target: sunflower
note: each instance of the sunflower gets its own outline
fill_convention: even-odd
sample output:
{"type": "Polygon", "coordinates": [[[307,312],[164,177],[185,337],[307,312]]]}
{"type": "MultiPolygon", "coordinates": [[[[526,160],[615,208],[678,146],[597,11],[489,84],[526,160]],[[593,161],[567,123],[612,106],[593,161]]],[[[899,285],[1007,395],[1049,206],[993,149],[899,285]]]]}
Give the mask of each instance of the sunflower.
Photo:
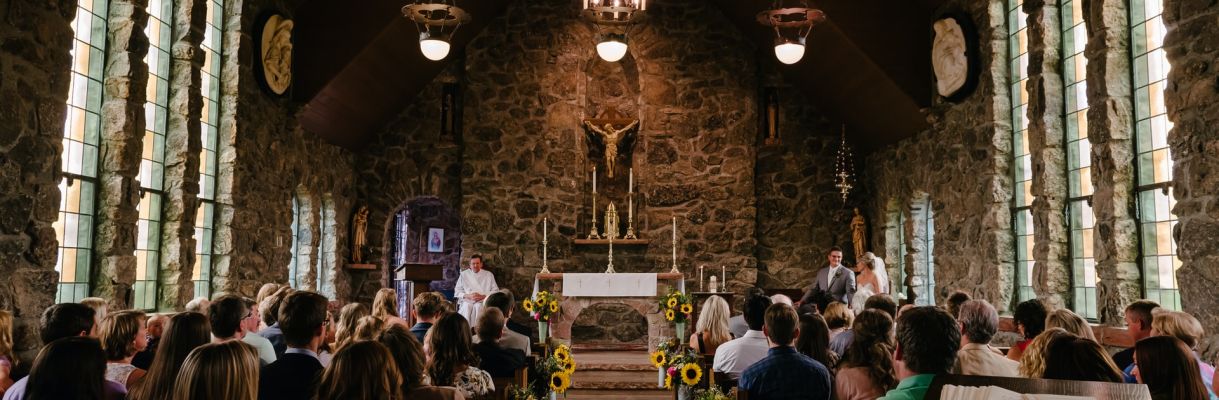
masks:
{"type": "Polygon", "coordinates": [[[666,376],[664,382],[664,387],[667,389],[672,388],[672,376],[666,374],[666,376]]]}
{"type": "Polygon", "coordinates": [[[688,314],[692,313],[693,310],[692,305],[688,304],[683,304],[681,307],[681,312],[684,314],[688,314]]]}
{"type": "Polygon", "coordinates": [[[670,297],[666,305],[670,308],[676,307],[678,303],[678,299],[674,297],[670,297]]]}
{"type": "Polygon", "coordinates": [[[673,321],[675,317],[675,314],[673,310],[666,310],[665,315],[666,319],[670,321],[673,321]]]}
{"type": "Polygon", "coordinates": [[[569,374],[560,371],[552,374],[550,378],[549,385],[551,390],[557,393],[563,393],[570,387],[571,381],[569,374]]]}
{"type": "Polygon", "coordinates": [[[557,302],[558,301],[551,301],[549,305],[550,312],[555,313],[559,311],[559,306],[557,302]]]}
{"type": "Polygon", "coordinates": [[[554,356],[558,361],[562,362],[566,362],[571,360],[571,356],[570,351],[566,346],[560,346],[554,350],[554,356]]]}
{"type": "Polygon", "coordinates": [[[530,299],[525,299],[523,302],[523,309],[528,312],[533,312],[534,308],[534,304],[532,300],[530,299]]]}
{"type": "Polygon", "coordinates": [[[658,368],[663,368],[667,362],[666,354],[662,351],[657,351],[652,353],[650,359],[652,365],[658,368]]]}
{"type": "Polygon", "coordinates": [[[561,367],[563,368],[563,372],[569,375],[574,374],[576,367],[574,360],[569,360],[561,363],[561,367]]]}
{"type": "Polygon", "coordinates": [[[686,363],[681,369],[681,380],[687,385],[693,386],[700,381],[703,373],[700,366],[696,363],[686,363]]]}

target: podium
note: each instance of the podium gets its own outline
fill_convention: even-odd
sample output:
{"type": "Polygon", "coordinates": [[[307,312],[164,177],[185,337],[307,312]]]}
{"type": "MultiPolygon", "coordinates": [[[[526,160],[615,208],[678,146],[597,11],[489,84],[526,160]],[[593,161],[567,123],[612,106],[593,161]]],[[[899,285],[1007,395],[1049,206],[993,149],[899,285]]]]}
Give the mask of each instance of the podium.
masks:
{"type": "MultiPolygon", "coordinates": [[[[399,307],[406,310],[410,310],[414,298],[419,294],[429,291],[430,282],[444,279],[443,265],[439,264],[415,263],[405,263],[395,269],[393,280],[399,296],[399,307]]],[[[415,323],[414,319],[410,312],[400,313],[411,324],[415,323]]]]}

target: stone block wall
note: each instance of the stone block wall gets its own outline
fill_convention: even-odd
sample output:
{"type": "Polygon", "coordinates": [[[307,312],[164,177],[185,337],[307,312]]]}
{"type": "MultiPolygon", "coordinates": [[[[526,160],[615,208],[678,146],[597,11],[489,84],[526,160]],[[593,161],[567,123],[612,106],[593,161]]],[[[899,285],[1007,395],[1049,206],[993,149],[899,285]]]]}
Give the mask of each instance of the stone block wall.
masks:
{"type": "Polygon", "coordinates": [[[13,311],[15,350],[22,359],[32,360],[40,345],[37,335],[39,318],[44,308],[53,302],[55,294],[57,245],[56,233],[52,225],[56,221],[60,195],[60,158],[69,84],[73,33],[70,24],[76,13],[75,2],[51,1],[1,1],[0,6],[0,86],[0,157],[0,309],[13,311]]]}
{"type": "Polygon", "coordinates": [[[931,128],[897,144],[869,155],[865,163],[869,197],[868,216],[873,226],[885,228],[872,230],[872,249],[888,249],[884,255],[891,279],[898,278],[894,228],[903,230],[907,241],[905,283],[913,294],[923,293],[934,278],[934,299],[912,299],[922,303],[942,301],[952,291],[963,290],[978,298],[989,299],[1001,312],[1008,309],[1013,295],[1013,244],[1009,206],[1012,192],[1011,167],[1011,131],[1007,83],[1005,1],[948,1],[940,7],[944,10],[960,10],[971,17],[979,35],[979,83],[970,95],[956,103],[937,100],[926,112],[931,128]],[[926,230],[921,217],[929,210],[934,216],[934,277],[926,276],[926,230]],[[897,211],[904,214],[905,226],[895,227],[897,211]]]}

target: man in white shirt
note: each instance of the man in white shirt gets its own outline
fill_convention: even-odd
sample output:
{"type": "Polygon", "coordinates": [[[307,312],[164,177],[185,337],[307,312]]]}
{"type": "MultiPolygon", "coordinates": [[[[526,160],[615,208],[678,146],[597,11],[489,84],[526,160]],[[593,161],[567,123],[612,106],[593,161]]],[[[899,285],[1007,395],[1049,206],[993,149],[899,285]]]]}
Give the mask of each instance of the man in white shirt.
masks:
{"type": "MultiPolygon", "coordinates": [[[[499,309],[504,316],[505,323],[505,327],[513,312],[514,300],[513,295],[508,290],[500,290],[488,295],[484,303],[486,307],[499,309]]],[[[530,341],[528,337],[508,329],[504,329],[501,335],[497,341],[501,347],[509,349],[517,349],[523,351],[526,357],[531,355],[530,341]]],[[[473,342],[477,344],[480,340],[479,335],[474,335],[473,342]]]]}
{"type": "Polygon", "coordinates": [[[968,300],[959,307],[958,322],[961,333],[961,347],[957,354],[957,362],[952,371],[957,374],[1009,377],[1018,377],[1018,362],[1009,359],[988,344],[998,328],[999,317],[994,307],[984,300],[968,300]]]}
{"type": "Polygon", "coordinates": [[[458,313],[467,319],[472,325],[476,324],[484,306],[484,301],[489,294],[498,290],[494,275],[483,269],[483,261],[481,255],[476,254],[470,257],[469,265],[470,269],[461,271],[455,287],[455,296],[458,302],[458,313]]]}
{"type": "Polygon", "coordinates": [[[256,349],[260,360],[260,365],[264,366],[277,361],[277,356],[273,346],[269,340],[258,335],[257,334],[261,321],[261,316],[257,306],[253,300],[248,298],[242,298],[249,310],[248,315],[241,322],[241,328],[244,333],[243,342],[252,346],[256,349]]]}
{"type": "Polygon", "coordinates": [[[743,336],[725,343],[718,348],[715,354],[713,365],[713,370],[727,373],[732,379],[739,379],[742,372],[750,366],[767,356],[770,346],[767,338],[763,332],[764,319],[767,308],[772,304],[770,298],[763,296],[749,296],[745,301],[744,317],[749,328],[743,336]]]}

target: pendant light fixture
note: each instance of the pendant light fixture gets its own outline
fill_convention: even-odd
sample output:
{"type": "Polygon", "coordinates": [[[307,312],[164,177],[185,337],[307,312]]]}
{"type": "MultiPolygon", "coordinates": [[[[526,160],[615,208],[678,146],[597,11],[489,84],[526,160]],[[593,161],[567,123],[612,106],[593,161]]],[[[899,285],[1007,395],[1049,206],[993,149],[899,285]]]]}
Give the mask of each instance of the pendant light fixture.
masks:
{"type": "Polygon", "coordinates": [[[791,1],[777,0],[772,3],[772,7],[757,14],[757,20],[760,24],[773,28],[776,35],[774,51],[776,58],[784,64],[795,64],[802,59],[806,51],[807,38],[814,25],[825,21],[826,15],[820,10],[811,8],[803,1],[791,1]]]}
{"type": "Polygon", "coordinates": [[[457,0],[434,0],[432,1],[420,1],[404,6],[401,10],[404,16],[416,24],[419,32],[419,42],[421,53],[430,60],[437,61],[444,59],[450,53],[452,36],[460,26],[470,20],[470,15],[456,5],[457,0]]]}
{"type": "Polygon", "coordinates": [[[608,62],[616,62],[620,60],[626,55],[628,48],[626,29],[642,17],[647,6],[647,0],[581,0],[582,7],[581,16],[597,25],[600,32],[597,36],[596,50],[599,57],[608,62]]]}

